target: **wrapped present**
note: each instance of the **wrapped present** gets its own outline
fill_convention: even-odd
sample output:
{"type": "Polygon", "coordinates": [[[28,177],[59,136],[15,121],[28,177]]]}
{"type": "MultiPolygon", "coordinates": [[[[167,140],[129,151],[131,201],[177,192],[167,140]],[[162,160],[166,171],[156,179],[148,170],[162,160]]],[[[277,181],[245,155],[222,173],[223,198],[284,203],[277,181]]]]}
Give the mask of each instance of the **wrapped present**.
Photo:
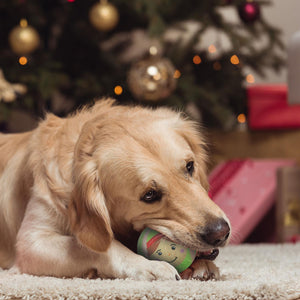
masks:
{"type": "Polygon", "coordinates": [[[300,104],[296,105],[289,105],[287,100],[288,98],[288,90],[286,85],[256,85],[247,87],[248,105],[248,118],[250,129],[287,129],[300,128],[300,104]]]}
{"type": "Polygon", "coordinates": [[[293,167],[283,167],[278,170],[277,178],[278,182],[277,189],[276,215],[277,225],[277,237],[279,242],[295,242],[300,241],[300,167],[295,166],[293,167]]]}
{"type": "Polygon", "coordinates": [[[209,194],[213,201],[220,206],[230,219],[232,230],[231,244],[237,244],[243,242],[259,223],[275,202],[277,181],[276,176],[277,168],[285,166],[291,166],[296,163],[292,160],[282,160],[278,159],[262,160],[247,159],[245,160],[233,160],[225,162],[219,165],[213,170],[209,176],[210,189],[209,194]]]}

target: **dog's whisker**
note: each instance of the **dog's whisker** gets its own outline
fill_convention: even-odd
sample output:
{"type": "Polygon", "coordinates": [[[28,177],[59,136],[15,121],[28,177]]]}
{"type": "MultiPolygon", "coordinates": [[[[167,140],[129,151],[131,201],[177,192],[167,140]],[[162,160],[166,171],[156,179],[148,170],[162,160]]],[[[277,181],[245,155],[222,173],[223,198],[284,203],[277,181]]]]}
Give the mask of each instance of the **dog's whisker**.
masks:
{"type": "Polygon", "coordinates": [[[234,227],[232,227],[231,230],[231,235],[230,240],[233,244],[234,243],[240,242],[241,238],[241,235],[238,230],[234,227]]]}

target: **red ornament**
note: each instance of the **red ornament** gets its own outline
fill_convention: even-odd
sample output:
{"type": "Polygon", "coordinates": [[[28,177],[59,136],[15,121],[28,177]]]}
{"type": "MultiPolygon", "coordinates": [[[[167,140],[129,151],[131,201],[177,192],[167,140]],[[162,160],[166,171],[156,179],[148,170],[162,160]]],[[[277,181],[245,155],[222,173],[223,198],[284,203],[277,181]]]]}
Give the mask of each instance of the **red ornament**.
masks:
{"type": "Polygon", "coordinates": [[[241,19],[246,23],[252,23],[256,21],[260,16],[260,7],[258,3],[253,1],[254,2],[246,2],[242,4],[238,7],[238,12],[241,19]]]}

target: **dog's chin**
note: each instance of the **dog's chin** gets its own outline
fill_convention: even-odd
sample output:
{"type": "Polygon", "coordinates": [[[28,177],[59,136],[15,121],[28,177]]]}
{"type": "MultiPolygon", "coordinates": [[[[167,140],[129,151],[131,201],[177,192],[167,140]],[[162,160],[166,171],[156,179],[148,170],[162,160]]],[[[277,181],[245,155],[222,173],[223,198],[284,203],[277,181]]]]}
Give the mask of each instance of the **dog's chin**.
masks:
{"type": "Polygon", "coordinates": [[[217,248],[212,249],[207,251],[197,251],[196,258],[197,259],[214,260],[215,260],[219,253],[219,249],[217,248]]]}

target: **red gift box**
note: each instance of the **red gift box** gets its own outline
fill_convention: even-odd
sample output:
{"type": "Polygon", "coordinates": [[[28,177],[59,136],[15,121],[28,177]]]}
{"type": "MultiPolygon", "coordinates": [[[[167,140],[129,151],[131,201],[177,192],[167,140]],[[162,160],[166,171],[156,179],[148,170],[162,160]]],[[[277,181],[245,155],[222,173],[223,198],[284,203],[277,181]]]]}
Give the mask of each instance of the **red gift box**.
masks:
{"type": "Polygon", "coordinates": [[[300,128],[300,105],[289,105],[287,100],[288,98],[288,90],[286,85],[256,85],[247,87],[248,103],[248,115],[249,125],[251,129],[289,129],[300,128]]]}

